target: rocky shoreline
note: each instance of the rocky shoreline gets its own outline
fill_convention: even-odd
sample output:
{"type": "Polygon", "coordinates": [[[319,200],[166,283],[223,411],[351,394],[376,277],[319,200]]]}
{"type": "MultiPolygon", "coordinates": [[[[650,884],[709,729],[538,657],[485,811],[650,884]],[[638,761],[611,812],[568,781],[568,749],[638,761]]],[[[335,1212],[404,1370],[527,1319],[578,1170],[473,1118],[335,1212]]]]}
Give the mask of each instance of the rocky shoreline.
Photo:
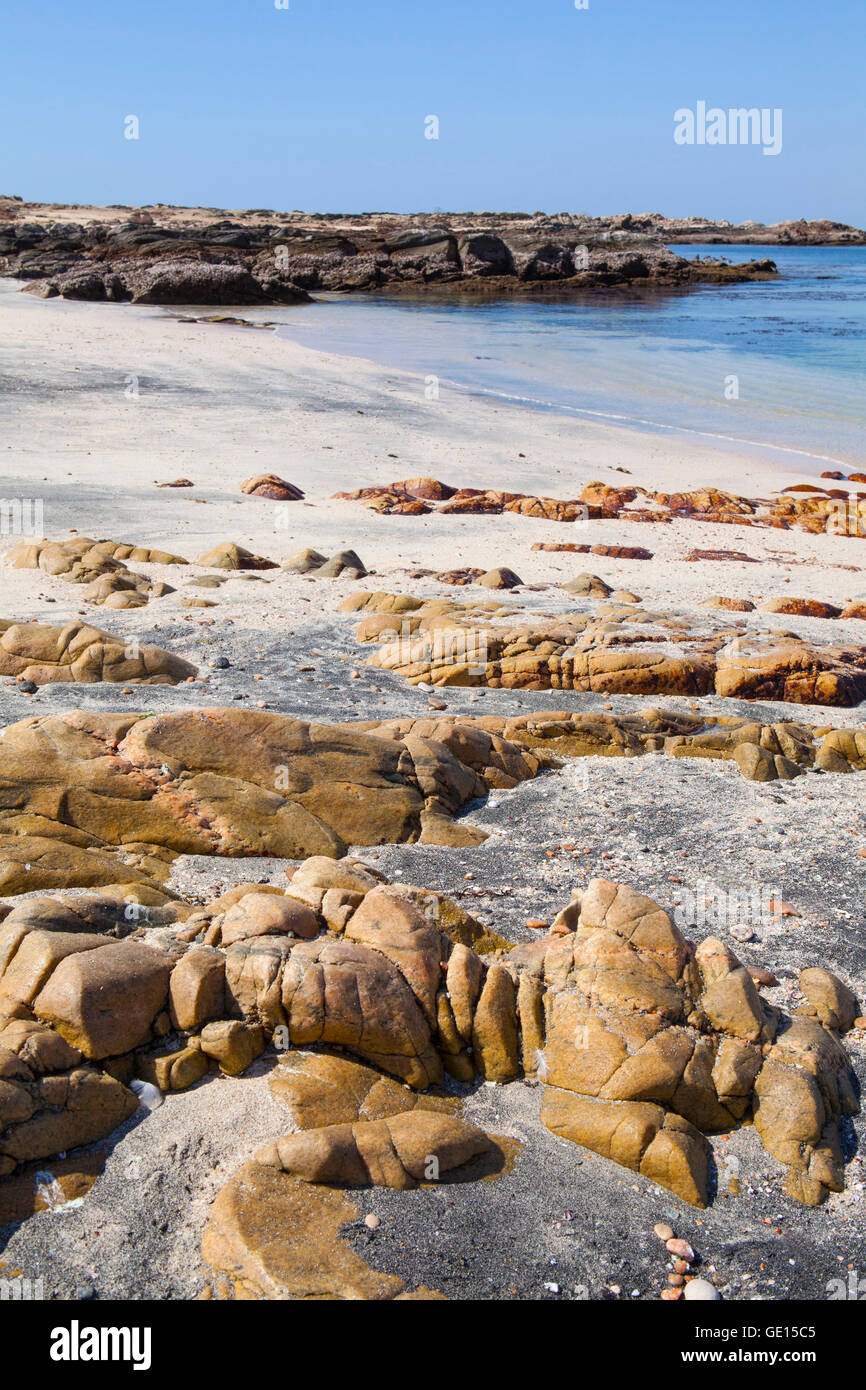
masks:
{"type": "Polygon", "coordinates": [[[491,297],[571,295],[630,287],[669,289],[774,278],[777,267],[768,257],[733,266],[720,259],[687,260],[668,249],[665,221],[627,217],[609,219],[481,214],[347,217],[160,207],[102,209],[28,204],[0,197],[0,273],[29,282],[26,288],[40,297],[149,304],[256,305],[300,303],[317,292],[441,293],[491,297]]]}
{"type": "Polygon", "coordinates": [[[727,455],[723,492],[718,459],[683,441],[650,439],[480,398],[427,402],[413,377],[305,350],[280,336],[160,314],[108,314],[97,304],[45,305],[4,282],[6,334],[23,366],[8,395],[6,491],[45,533],[3,537],[0,633],[0,1280],[42,1280],[46,1299],[649,1301],[823,1299],[863,1265],[864,1129],[855,1106],[866,1080],[862,887],[866,595],[859,470],[833,468],[819,483],[727,455]],[[139,374],[140,395],[124,393],[126,368],[139,374]]]}

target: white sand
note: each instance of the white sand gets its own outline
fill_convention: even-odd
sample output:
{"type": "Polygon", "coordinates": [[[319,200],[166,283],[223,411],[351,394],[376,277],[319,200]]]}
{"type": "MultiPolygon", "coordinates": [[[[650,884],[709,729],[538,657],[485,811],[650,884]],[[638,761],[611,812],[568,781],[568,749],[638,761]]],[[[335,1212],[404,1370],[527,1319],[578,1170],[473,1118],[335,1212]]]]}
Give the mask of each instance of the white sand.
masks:
{"type": "MultiPolygon", "coordinates": [[[[401,568],[511,565],[527,583],[557,582],[584,569],[636,590],[650,602],[695,600],[719,592],[754,598],[790,592],[837,601],[862,592],[866,547],[861,539],[689,522],[666,526],[614,521],[567,525],[512,516],[382,517],[356,503],[332,501],[333,492],[425,474],[459,486],[481,486],[575,498],[589,479],[638,484],[669,491],[708,483],[755,497],[809,477],[780,471],[758,456],[716,451],[702,442],[647,434],[443,391],[438,402],[424,400],[423,379],[358,360],[313,351],[265,330],[180,322],[161,310],[34,299],[12,280],[0,280],[0,363],[10,386],[0,397],[0,496],[43,499],[45,534],[60,538],[70,531],[161,546],[193,559],[228,538],[281,562],[308,545],[327,553],[352,545],[379,575],[401,568]],[[531,552],[534,541],[641,545],[655,552],[653,563],[531,552]],[[270,470],[304,488],[306,503],[280,504],[239,494],[242,479],[270,470]],[[769,562],[760,565],[681,563],[691,547],[737,549],[769,562]],[[191,478],[195,489],[156,489],[154,482],[191,478]]],[[[2,572],[3,615],[33,616],[33,577],[2,572]]],[[[48,578],[39,588],[69,606],[69,587],[48,578]]],[[[279,576],[281,610],[301,581],[279,576]]],[[[318,587],[326,608],[339,586],[318,587]]],[[[837,638],[856,636],[835,624],[837,638]]],[[[0,549],[18,539],[0,536],[0,549]]]]}

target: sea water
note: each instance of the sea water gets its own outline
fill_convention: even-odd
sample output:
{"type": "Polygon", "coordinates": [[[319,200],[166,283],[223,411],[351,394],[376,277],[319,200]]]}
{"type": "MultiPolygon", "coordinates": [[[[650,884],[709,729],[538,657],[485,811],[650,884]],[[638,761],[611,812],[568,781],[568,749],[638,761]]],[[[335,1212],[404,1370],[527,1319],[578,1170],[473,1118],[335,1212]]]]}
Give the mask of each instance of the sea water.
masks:
{"type": "Polygon", "coordinates": [[[684,257],[724,257],[734,263],[769,256],[781,271],[778,280],[672,291],[634,289],[586,293],[579,298],[514,298],[485,302],[445,294],[408,299],[384,294],[318,297],[317,303],[267,313],[284,324],[278,331],[312,348],[364,358],[417,375],[419,396],[447,398],[447,391],[498,396],[536,408],[572,412],[583,418],[641,429],[697,436],[721,449],[746,448],[798,471],[817,472],[836,466],[863,469],[866,459],[866,247],[822,248],[681,245],[671,248],[684,257]]]}

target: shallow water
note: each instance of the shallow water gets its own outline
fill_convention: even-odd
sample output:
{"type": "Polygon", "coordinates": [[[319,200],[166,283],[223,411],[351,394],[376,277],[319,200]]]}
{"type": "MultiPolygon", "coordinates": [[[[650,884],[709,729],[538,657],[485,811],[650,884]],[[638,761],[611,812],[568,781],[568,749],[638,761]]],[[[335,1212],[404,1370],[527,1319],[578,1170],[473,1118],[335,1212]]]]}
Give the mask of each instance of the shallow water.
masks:
{"type": "Polygon", "coordinates": [[[866,247],[836,248],[678,247],[679,255],[725,257],[734,262],[770,255],[782,273],[777,281],[673,292],[632,291],[585,295],[581,300],[472,302],[427,297],[410,301],[370,295],[332,296],[316,304],[267,312],[285,326],[277,330],[312,348],[364,358],[418,374],[421,395],[437,381],[440,398],[449,390],[506,396],[536,408],[566,410],[591,419],[652,430],[701,435],[722,449],[748,445],[792,468],[818,472],[834,464],[864,467],[866,458],[866,247]]]}

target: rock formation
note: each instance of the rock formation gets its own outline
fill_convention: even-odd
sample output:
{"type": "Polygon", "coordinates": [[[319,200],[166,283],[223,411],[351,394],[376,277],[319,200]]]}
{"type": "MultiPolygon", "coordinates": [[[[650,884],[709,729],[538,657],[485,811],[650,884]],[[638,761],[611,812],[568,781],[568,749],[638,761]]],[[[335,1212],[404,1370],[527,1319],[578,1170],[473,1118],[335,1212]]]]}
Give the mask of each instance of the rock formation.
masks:
{"type": "MultiPolygon", "coordinates": [[[[345,612],[362,610],[367,614],[355,632],[359,641],[380,644],[369,664],[398,672],[411,683],[530,690],[553,689],[644,695],[708,694],[829,706],[857,706],[866,696],[866,648],[858,645],[825,646],[787,632],[763,632],[728,626],[693,632],[681,616],[652,612],[637,605],[635,595],[623,591],[594,614],[583,612],[536,616],[518,626],[505,626],[514,609],[432,600],[410,610],[394,610],[388,595],[354,595],[341,606],[345,612]]],[[[609,588],[594,576],[581,576],[563,587],[587,597],[604,597],[609,588]]],[[[728,600],[716,606],[733,607],[728,600]]]]}
{"type": "Polygon", "coordinates": [[[775,276],[775,263],[764,258],[736,266],[719,259],[686,260],[668,249],[664,226],[648,220],[480,214],[361,217],[241,213],[215,220],[213,210],[150,209],[144,214],[127,209],[79,209],[77,222],[57,221],[54,208],[0,199],[0,272],[30,281],[29,289],[40,296],[172,305],[250,305],[303,302],[316,290],[422,292],[427,288],[486,295],[558,293],[633,284],[667,286],[734,282],[775,276]]]}
{"type": "Polygon", "coordinates": [[[317,579],[342,577],[352,579],[365,577],[368,571],[359,556],[352,550],[343,550],[328,558],[313,549],[307,548],[298,553],[281,567],[288,573],[308,574],[317,579]]]}
{"type": "Polygon", "coordinates": [[[153,645],[134,643],[79,621],[57,626],[38,623],[16,623],[0,619],[0,675],[13,676],[41,685],[59,682],[95,683],[100,681],[157,685],[177,684],[196,675],[196,669],[191,663],[153,645]]]}
{"type": "Polygon", "coordinates": [[[411,734],[404,742],[344,726],[315,725],[264,712],[219,708],[148,717],[90,711],[23,720],[4,729],[0,790],[0,892],[9,894],[34,889],[119,883],[160,884],[177,853],[340,857],[348,846],[419,840],[425,843],[475,844],[485,835],[452,819],[465,804],[494,786],[511,786],[536,774],[539,760],[503,739],[480,731],[459,741],[457,754],[444,744],[411,734]]]}
{"type": "MultiPolygon", "coordinates": [[[[382,514],[423,515],[435,510],[443,514],[501,514],[505,512],[565,523],[615,519],[665,525],[677,518],[732,525],[780,529],[796,528],[811,532],[866,537],[866,493],[804,485],[805,495],[790,496],[790,490],[771,498],[748,498],[707,487],[669,495],[642,487],[612,487],[597,481],[585,485],[578,499],[561,499],[506,492],[494,489],[453,488],[434,479],[424,479],[429,489],[423,496],[410,491],[410,482],[396,482],[334,494],[337,499],[355,500],[382,514]]],[[[539,546],[543,549],[562,548],[628,558],[647,558],[647,553],[641,547],[539,546]]]]}
{"type": "Polygon", "coordinates": [[[770,1005],[728,946],[712,936],[696,946],[684,938],[662,907],[630,888],[600,878],[574,893],[545,938],[484,956],[461,938],[483,939],[484,929],[442,895],[386,880],[363,863],[317,857],[303,863],[283,894],[236,891],[231,902],[130,909],[131,899],[110,891],[94,897],[23,899],[0,926],[0,1172],[108,1134],[135,1109],[127,1084],[134,1076],[174,1091],[201,1081],[213,1066],[238,1076],[272,1045],[283,1059],[270,1077],[273,1094],[286,1105],[295,1129],[256,1152],[254,1163],[310,1184],[409,1188],[487,1152],[488,1136],[456,1115],[448,1099],[413,1095],[438,1085],[446,1072],[462,1081],[510,1082],[522,1076],[545,1083],[541,1120],[554,1131],[703,1207],[712,1197],[706,1132],[727,1131],[751,1116],[767,1151],[788,1169],[787,1192],[812,1205],[845,1182],[837,1122],[859,1109],[841,1036],[852,1026],[859,1004],[842,980],[815,966],[799,977],[806,1004],[793,1017],[770,1005]],[[246,902],[245,935],[238,935],[236,907],[246,902]]]}
{"type": "Polygon", "coordinates": [[[108,540],[100,541],[80,537],[66,542],[36,541],[22,541],[7,554],[6,563],[18,569],[39,569],[48,574],[85,586],[82,600],[111,608],[135,608],[144,606],[150,598],[159,597],[172,592],[172,588],[163,582],[153,581],[128,569],[124,561],[165,565],[186,565],[183,558],[161,551],[108,540]]]}
{"type": "Polygon", "coordinates": [[[304,495],[303,491],[294,485],[274,474],[270,473],[252,476],[242,483],[240,489],[243,493],[279,501],[294,501],[303,499],[304,495]]]}

